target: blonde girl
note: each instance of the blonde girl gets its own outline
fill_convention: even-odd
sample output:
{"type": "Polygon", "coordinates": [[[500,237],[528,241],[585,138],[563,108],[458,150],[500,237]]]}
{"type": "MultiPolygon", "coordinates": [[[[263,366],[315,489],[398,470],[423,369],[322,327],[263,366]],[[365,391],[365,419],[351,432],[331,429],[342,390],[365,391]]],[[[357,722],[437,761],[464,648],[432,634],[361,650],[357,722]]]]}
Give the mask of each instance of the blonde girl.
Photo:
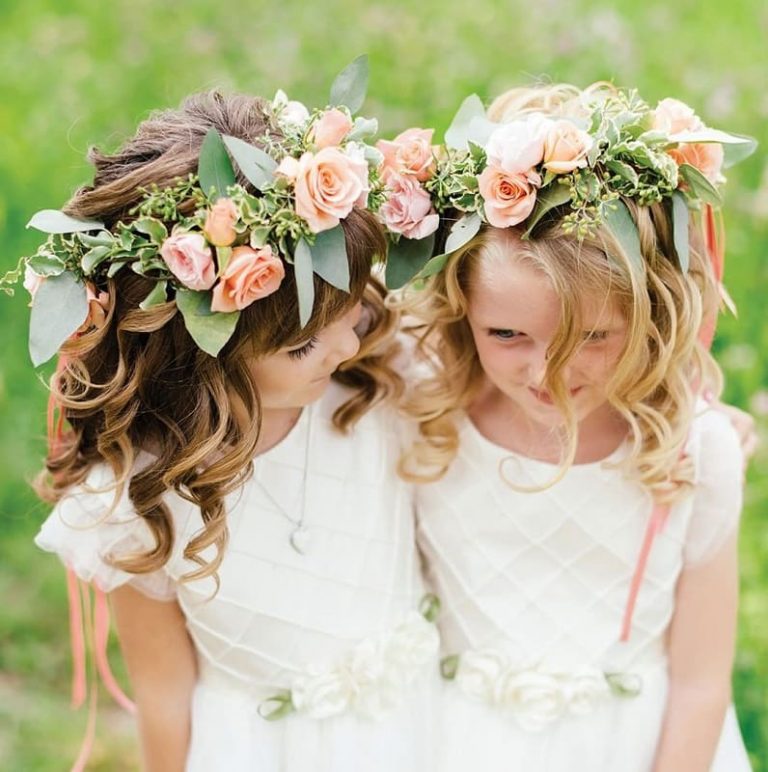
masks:
{"type": "MultiPolygon", "coordinates": [[[[704,398],[720,392],[720,371],[698,336],[702,323],[717,305],[719,286],[698,220],[687,216],[702,176],[713,190],[720,183],[712,148],[686,148],[676,127],[662,126],[650,137],[654,121],[696,118],[681,102],[652,110],[630,95],[550,87],[505,95],[502,127],[475,122],[475,147],[447,149],[437,171],[436,208],[449,214],[447,203],[464,203],[463,228],[477,233],[456,250],[429,263],[422,273],[425,288],[408,293],[408,310],[420,321],[419,344],[434,372],[416,385],[408,407],[421,432],[402,465],[407,476],[423,482],[417,494],[418,537],[435,590],[442,599],[443,726],[438,745],[440,770],[662,771],[748,770],[748,762],[729,703],[737,600],[737,528],[741,502],[741,453],[735,430],[704,398]],[[461,165],[460,177],[451,177],[450,164],[461,165]]],[[[703,124],[689,127],[692,143],[710,141],[703,124]]]]}

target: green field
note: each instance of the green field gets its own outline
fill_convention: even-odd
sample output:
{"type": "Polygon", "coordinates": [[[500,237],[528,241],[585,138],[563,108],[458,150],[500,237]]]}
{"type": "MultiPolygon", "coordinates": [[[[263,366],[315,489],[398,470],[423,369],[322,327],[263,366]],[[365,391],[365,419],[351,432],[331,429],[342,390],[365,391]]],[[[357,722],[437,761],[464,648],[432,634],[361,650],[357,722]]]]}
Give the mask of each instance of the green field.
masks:
{"type": "MultiPolygon", "coordinates": [[[[0,231],[2,235],[2,272],[36,247],[39,236],[23,228],[33,211],[59,207],[78,185],[91,179],[84,155],[91,143],[114,149],[154,107],[176,105],[186,93],[216,87],[271,96],[277,87],[310,104],[324,103],[332,77],[359,52],[370,54],[371,82],[364,114],[378,116],[385,137],[414,124],[444,130],[464,96],[475,91],[486,101],[506,88],[542,77],[584,85],[600,78],[635,87],[651,102],[672,94],[691,104],[710,125],[759,137],[761,150],[729,175],[726,215],[728,234],[727,282],[740,316],[723,320],[714,348],[726,372],[726,399],[755,413],[763,435],[768,429],[768,324],[764,321],[768,273],[768,95],[766,91],[768,8],[762,0],[647,2],[583,0],[476,0],[469,2],[299,2],[223,4],[197,0],[166,5],[139,0],[0,1],[0,231]]],[[[68,769],[85,725],[85,713],[71,713],[68,706],[69,660],[63,571],[55,560],[34,550],[31,539],[46,512],[25,483],[38,468],[43,452],[45,389],[28,362],[26,295],[21,292],[0,307],[0,445],[0,769],[42,772],[68,769]]],[[[768,453],[765,444],[750,466],[742,535],[742,596],[739,643],[734,686],[737,708],[755,769],[768,772],[768,717],[764,708],[768,674],[768,529],[762,519],[768,506],[768,453]]],[[[115,709],[103,708],[91,770],[130,770],[138,768],[131,720],[115,709]]]]}

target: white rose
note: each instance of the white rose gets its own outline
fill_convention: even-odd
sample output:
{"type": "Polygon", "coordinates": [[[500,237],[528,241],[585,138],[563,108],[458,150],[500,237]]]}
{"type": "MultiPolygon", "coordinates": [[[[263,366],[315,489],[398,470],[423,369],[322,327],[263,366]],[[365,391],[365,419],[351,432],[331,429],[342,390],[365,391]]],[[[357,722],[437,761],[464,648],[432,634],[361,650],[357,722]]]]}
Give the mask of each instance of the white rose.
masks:
{"type": "Polygon", "coordinates": [[[562,683],[552,674],[532,670],[517,672],[510,672],[503,679],[499,687],[498,698],[500,705],[511,714],[522,728],[528,731],[538,731],[561,716],[567,707],[567,695],[562,683]]]}
{"type": "Polygon", "coordinates": [[[503,654],[492,650],[474,650],[465,652],[461,656],[456,676],[456,681],[459,687],[470,697],[491,703],[496,702],[497,687],[508,666],[506,659],[503,654]]]}
{"type": "Polygon", "coordinates": [[[570,679],[568,691],[568,712],[574,715],[586,715],[593,712],[599,704],[610,695],[610,690],[602,671],[590,669],[574,675],[570,679]]]}
{"type": "Polygon", "coordinates": [[[296,710],[317,719],[340,714],[348,708],[355,694],[355,688],[349,675],[344,669],[320,672],[308,672],[300,676],[295,680],[291,690],[292,700],[296,710]]]}
{"type": "Polygon", "coordinates": [[[295,128],[303,127],[309,119],[310,115],[308,110],[301,102],[294,100],[289,100],[285,92],[278,89],[272,103],[273,110],[279,111],[279,121],[283,124],[295,128]]]}
{"type": "Polygon", "coordinates": [[[388,666],[394,671],[399,672],[405,681],[409,684],[429,662],[436,659],[439,649],[439,635],[435,625],[429,622],[418,612],[413,612],[394,632],[388,644],[386,655],[388,666]]]}
{"type": "Polygon", "coordinates": [[[522,119],[503,124],[493,131],[486,146],[488,165],[499,167],[509,174],[526,174],[543,161],[544,143],[552,121],[535,114],[522,119]]]}

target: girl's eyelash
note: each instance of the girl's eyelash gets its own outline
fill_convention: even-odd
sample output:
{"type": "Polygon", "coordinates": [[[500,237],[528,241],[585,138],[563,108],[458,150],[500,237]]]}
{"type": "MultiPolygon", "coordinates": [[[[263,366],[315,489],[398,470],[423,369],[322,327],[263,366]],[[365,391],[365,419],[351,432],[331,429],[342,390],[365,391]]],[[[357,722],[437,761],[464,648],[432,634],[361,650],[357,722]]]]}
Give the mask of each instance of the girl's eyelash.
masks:
{"type": "Polygon", "coordinates": [[[608,336],[608,331],[604,330],[594,330],[584,333],[584,342],[595,342],[604,341],[608,336]]]}
{"type": "Polygon", "coordinates": [[[512,340],[520,336],[522,334],[519,331],[510,329],[489,329],[488,334],[491,336],[503,341],[512,340]]]}
{"type": "Polygon", "coordinates": [[[317,340],[315,336],[314,336],[299,348],[288,351],[288,356],[293,359],[299,360],[308,355],[315,347],[317,340]]]}

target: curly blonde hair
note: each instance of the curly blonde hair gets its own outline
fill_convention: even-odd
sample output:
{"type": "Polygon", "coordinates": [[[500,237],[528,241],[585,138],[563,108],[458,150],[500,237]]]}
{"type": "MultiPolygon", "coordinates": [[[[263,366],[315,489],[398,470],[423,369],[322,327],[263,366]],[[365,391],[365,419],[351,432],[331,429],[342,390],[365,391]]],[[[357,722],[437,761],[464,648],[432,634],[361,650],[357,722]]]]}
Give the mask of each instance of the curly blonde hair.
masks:
{"type": "Polygon", "coordinates": [[[473,282],[481,264],[491,260],[522,260],[548,276],[561,302],[561,318],[548,352],[546,387],[565,419],[561,468],[549,485],[560,479],[574,459],[578,438],[578,428],[563,378],[564,369],[582,342],[582,302],[585,297],[612,298],[626,320],[628,331],[618,363],[607,387],[608,401],[627,423],[632,448],[621,466],[629,476],[648,488],[659,502],[671,502],[686,494],[693,481],[693,467],[682,455],[698,394],[705,388],[719,394],[721,379],[716,363],[697,337],[704,310],[717,302],[717,287],[697,230],[692,227],[690,269],[684,274],[676,264],[670,215],[662,203],[643,208],[625,200],[638,229],[645,270],[639,271],[606,227],[580,241],[562,231],[557,211],[539,225],[530,240],[522,240],[523,228],[497,229],[485,226],[474,240],[451,256],[444,271],[430,279],[425,289],[409,292],[402,305],[419,323],[413,327],[420,351],[433,365],[434,373],[417,384],[406,402],[406,413],[418,421],[421,436],[401,461],[401,473],[410,480],[429,481],[443,476],[458,451],[457,415],[471,406],[483,381],[483,372],[466,315],[473,282]]]}
{"type": "MultiPolygon", "coordinates": [[[[350,294],[337,289],[315,276],[315,303],[312,317],[305,327],[300,326],[293,266],[286,264],[286,278],[276,292],[243,309],[233,336],[216,358],[202,352],[191,339],[174,301],[144,310],[139,305],[152,287],[151,281],[125,270],[117,273],[106,288],[112,301],[104,326],[69,340],[61,349],[61,363],[49,386],[68,428],[59,442],[53,443],[34,488],[45,501],[56,502],[74,486],[83,483],[93,466],[107,463],[114,476],[114,507],[126,488],[135,512],[145,520],[156,542],[152,550],[113,560],[114,565],[132,573],[157,571],[170,557],[174,537],[173,520],[163,497],[169,489],[200,507],[204,527],[184,548],[184,556],[198,565],[184,580],[216,575],[228,538],[224,497],[249,477],[261,427],[260,397],[250,369],[254,359],[304,342],[362,300],[369,320],[358,354],[333,377],[352,388],[351,398],[333,415],[337,428],[345,432],[375,401],[400,392],[400,380],[388,363],[393,355],[396,320],[383,303],[384,290],[371,277],[372,262],[385,255],[386,244],[379,224],[369,212],[354,210],[343,222],[350,268],[350,294]],[[152,461],[137,471],[137,455],[149,450],[152,461]],[[215,556],[208,562],[200,554],[214,544],[215,556]]],[[[145,188],[168,186],[196,171],[200,146],[210,128],[255,144],[267,133],[278,136],[267,101],[254,97],[213,92],[188,97],[179,109],[157,112],[141,124],[132,139],[112,155],[93,149],[89,156],[96,168],[93,185],[77,191],[64,210],[79,218],[99,218],[110,228],[119,220],[128,221],[145,188]]],[[[250,187],[242,176],[237,182],[250,187]]]]}

